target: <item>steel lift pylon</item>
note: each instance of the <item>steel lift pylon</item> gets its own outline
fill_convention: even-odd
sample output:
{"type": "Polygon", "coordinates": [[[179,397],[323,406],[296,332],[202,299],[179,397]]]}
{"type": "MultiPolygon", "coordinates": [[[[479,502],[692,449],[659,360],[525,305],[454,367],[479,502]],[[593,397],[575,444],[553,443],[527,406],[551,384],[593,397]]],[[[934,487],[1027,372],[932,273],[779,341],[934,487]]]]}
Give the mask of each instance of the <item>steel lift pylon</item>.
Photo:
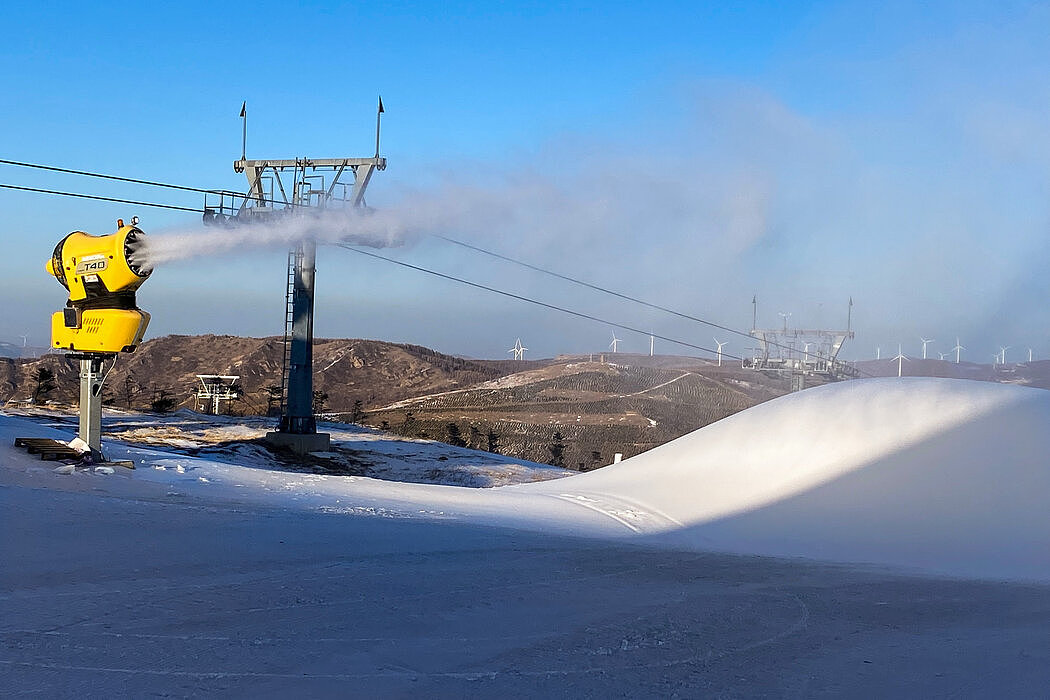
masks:
{"type": "MultiPolygon", "coordinates": [[[[234,171],[245,174],[249,184],[248,194],[217,192],[206,195],[205,218],[253,222],[311,213],[326,209],[355,208],[364,206],[364,193],[374,172],[386,169],[386,159],[378,156],[371,158],[352,158],[240,159],[233,163],[234,171]],[[354,178],[352,183],[342,181],[348,173],[354,178]]],[[[272,444],[287,448],[298,454],[328,450],[330,443],[329,434],[317,433],[313,405],[313,336],[317,241],[306,237],[289,253],[285,307],[281,415],[277,430],[267,434],[266,439],[272,444]]]]}

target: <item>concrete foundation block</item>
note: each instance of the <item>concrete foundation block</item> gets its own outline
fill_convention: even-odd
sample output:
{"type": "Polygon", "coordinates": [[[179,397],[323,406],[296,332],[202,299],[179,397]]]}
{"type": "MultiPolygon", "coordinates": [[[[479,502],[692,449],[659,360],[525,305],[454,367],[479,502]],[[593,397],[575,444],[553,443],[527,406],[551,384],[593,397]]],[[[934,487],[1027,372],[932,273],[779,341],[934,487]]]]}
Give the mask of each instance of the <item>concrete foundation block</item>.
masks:
{"type": "Polygon", "coordinates": [[[324,433],[299,434],[276,432],[268,432],[263,440],[274,446],[287,449],[300,456],[313,452],[324,452],[330,450],[330,434],[324,433]]]}

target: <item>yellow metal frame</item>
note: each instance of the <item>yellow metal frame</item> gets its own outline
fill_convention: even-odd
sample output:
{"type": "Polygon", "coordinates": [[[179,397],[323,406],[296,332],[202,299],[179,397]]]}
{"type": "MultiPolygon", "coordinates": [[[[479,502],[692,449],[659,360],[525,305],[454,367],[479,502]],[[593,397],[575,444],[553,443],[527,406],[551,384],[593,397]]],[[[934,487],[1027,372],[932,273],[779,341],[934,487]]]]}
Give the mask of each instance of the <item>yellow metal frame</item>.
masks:
{"type": "Polygon", "coordinates": [[[149,313],[139,310],[103,309],[89,309],[78,313],[80,323],[80,327],[66,327],[63,311],[52,314],[51,328],[52,348],[81,352],[115,353],[133,350],[141,341],[151,317],[149,313]]]}

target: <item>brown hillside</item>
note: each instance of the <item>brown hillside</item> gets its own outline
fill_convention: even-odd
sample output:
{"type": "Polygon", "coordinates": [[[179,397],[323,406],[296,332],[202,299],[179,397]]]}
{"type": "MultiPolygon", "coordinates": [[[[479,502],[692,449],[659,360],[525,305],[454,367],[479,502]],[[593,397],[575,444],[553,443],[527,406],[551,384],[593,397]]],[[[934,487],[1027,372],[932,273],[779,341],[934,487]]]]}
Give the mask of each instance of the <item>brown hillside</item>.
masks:
{"type": "Polygon", "coordinates": [[[496,435],[502,452],[535,461],[550,462],[557,460],[557,434],[561,439],[561,465],[586,470],[610,463],[616,452],[629,457],[785,392],[784,382],[735,367],[718,367],[709,362],[687,358],[655,358],[619,354],[615,364],[589,358],[560,358],[547,367],[505,376],[465,390],[439,393],[403,400],[369,411],[365,421],[372,425],[385,426],[409,435],[445,439],[453,423],[469,444],[485,448],[489,431],[496,435]]]}
{"type": "MultiPolygon", "coordinates": [[[[120,407],[148,408],[152,399],[164,391],[173,396],[181,407],[193,408],[198,374],[239,375],[245,398],[234,410],[244,413],[266,413],[266,387],[281,383],[282,339],[208,335],[198,336],[172,335],[146,341],[133,353],[121,355],[107,378],[104,395],[109,403],[120,407]]],[[[355,339],[318,339],[314,346],[315,389],[327,393],[326,411],[350,411],[358,399],[366,408],[425,393],[445,391],[483,382],[525,368],[542,366],[543,362],[479,361],[448,356],[420,346],[355,339]]],[[[33,389],[32,373],[39,367],[50,367],[58,377],[58,388],[47,397],[54,402],[73,403],[79,399],[78,363],[59,354],[50,354],[34,360],[0,359],[0,400],[27,400],[33,389]]]]}
{"type": "MultiPolygon", "coordinates": [[[[787,381],[727,364],[720,368],[710,361],[684,357],[611,354],[592,356],[564,356],[544,361],[474,360],[445,355],[420,346],[356,339],[318,339],[314,355],[315,389],[327,395],[323,418],[363,422],[410,436],[446,440],[539,462],[555,463],[575,469],[590,469],[610,463],[617,452],[632,456],[787,391],[787,381]]],[[[238,414],[265,414],[268,408],[267,387],[280,384],[282,339],[209,336],[168,336],[145,342],[135,353],[121,356],[106,381],[105,401],[119,407],[148,408],[154,399],[168,394],[182,407],[193,408],[198,374],[239,375],[245,397],[230,408],[238,414]]],[[[78,366],[60,354],[50,354],[34,360],[0,358],[0,400],[25,400],[33,394],[33,372],[44,366],[56,372],[58,387],[46,397],[61,404],[78,401],[78,366]]],[[[928,360],[909,363],[906,373],[973,378],[1050,387],[1050,361],[993,367],[928,360]]],[[[896,373],[895,364],[860,363],[866,374],[896,373]]]]}
{"type": "MultiPolygon", "coordinates": [[[[611,462],[616,451],[631,456],[786,391],[783,381],[694,358],[624,355],[564,357],[546,361],[472,360],[446,355],[418,346],[357,339],[318,339],[314,354],[315,388],[328,395],[324,411],[328,419],[357,420],[412,436],[454,441],[448,430],[453,422],[467,445],[488,450],[491,433],[497,452],[522,458],[588,470],[611,462]],[[364,415],[352,413],[358,400],[364,415]]],[[[198,374],[239,375],[245,398],[232,407],[234,412],[259,415],[268,412],[267,387],[280,384],[282,339],[206,336],[167,336],[146,342],[134,353],[120,356],[108,377],[104,397],[110,405],[143,409],[158,397],[172,396],[180,407],[193,408],[198,374]]],[[[41,366],[55,370],[59,386],[46,398],[63,404],[78,401],[78,368],[75,362],[55,353],[35,360],[0,360],[0,398],[25,400],[33,393],[32,374],[41,366]]]]}

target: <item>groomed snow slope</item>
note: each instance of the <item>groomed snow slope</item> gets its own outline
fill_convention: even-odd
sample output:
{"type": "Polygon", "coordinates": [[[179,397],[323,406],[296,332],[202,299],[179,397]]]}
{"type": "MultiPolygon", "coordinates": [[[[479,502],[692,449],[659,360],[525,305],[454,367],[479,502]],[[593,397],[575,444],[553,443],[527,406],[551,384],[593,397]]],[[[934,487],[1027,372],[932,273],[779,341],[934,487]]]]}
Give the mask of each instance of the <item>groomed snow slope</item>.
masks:
{"type": "Polygon", "coordinates": [[[117,445],[107,448],[115,458],[134,459],[140,468],[103,477],[85,472],[63,477],[10,446],[14,435],[43,435],[42,427],[10,418],[0,421],[0,463],[22,473],[18,480],[36,486],[106,493],[113,496],[187,502],[215,499],[345,515],[447,520],[563,534],[609,537],[684,548],[877,564],[952,575],[1050,580],[1050,391],[961,380],[897,378],[846,382],[808,390],[759,405],[636,457],[598,471],[540,483],[485,489],[400,483],[365,478],[292,473],[117,445]]]}
{"type": "Polygon", "coordinates": [[[68,429],[0,415],[0,686],[4,695],[92,696],[659,697],[1042,697],[1050,683],[1050,586],[898,576],[886,571],[684,551],[714,549],[871,562],[987,577],[1024,576],[1048,579],[1045,445],[1050,392],[950,381],[892,379],[811,390],[757,407],[615,467],[544,483],[481,489],[277,471],[241,452],[194,457],[109,442],[111,456],[136,460],[136,470],[80,470],[68,475],[10,445],[16,435],[70,436],[68,429]],[[624,546],[624,541],[558,537],[560,531],[626,538],[626,543],[671,542],[680,548],[624,546]]]}
{"type": "Polygon", "coordinates": [[[848,381],[786,396],[737,414],[622,463],[563,481],[514,487],[535,493],[572,492],[577,498],[618,499],[669,521],[660,539],[698,549],[875,563],[966,576],[1050,579],[1050,392],[981,382],[922,378],[848,381]]]}

